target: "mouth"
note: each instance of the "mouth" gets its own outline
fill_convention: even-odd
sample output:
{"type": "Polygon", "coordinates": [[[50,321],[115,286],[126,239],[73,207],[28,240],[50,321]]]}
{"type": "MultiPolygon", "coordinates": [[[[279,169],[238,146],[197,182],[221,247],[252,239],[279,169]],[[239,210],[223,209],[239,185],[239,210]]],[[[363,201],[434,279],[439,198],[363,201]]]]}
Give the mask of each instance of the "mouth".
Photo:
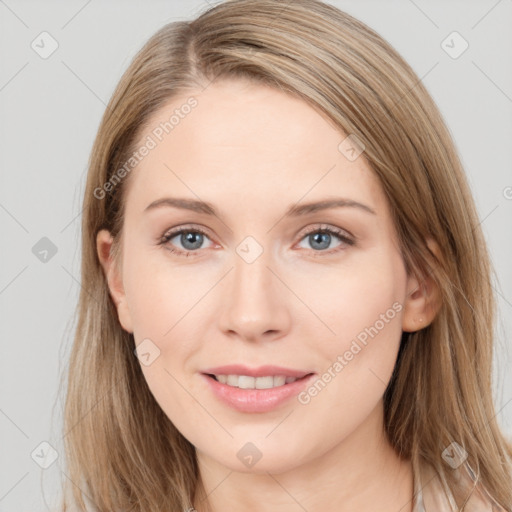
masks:
{"type": "Polygon", "coordinates": [[[293,397],[299,394],[313,379],[316,373],[274,366],[266,366],[252,369],[242,365],[232,365],[223,367],[211,368],[201,373],[205,380],[211,393],[223,403],[241,412],[248,413],[261,413],[268,412],[287,402],[293,397]]]}
{"type": "Polygon", "coordinates": [[[280,375],[273,375],[256,377],[248,375],[226,374],[204,374],[220,383],[232,387],[243,389],[271,389],[289,384],[304,379],[313,374],[309,373],[301,377],[295,377],[280,375]]]}

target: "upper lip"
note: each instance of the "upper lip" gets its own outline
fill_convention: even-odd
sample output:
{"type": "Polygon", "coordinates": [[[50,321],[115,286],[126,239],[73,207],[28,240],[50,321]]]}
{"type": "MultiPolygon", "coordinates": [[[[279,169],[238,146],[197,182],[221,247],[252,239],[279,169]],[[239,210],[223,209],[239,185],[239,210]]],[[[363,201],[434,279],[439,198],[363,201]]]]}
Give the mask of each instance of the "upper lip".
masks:
{"type": "Polygon", "coordinates": [[[233,364],[231,365],[226,365],[207,369],[202,372],[206,374],[221,375],[242,375],[255,377],[272,376],[280,376],[301,378],[313,372],[311,372],[272,365],[266,365],[254,368],[243,365],[233,364]]]}

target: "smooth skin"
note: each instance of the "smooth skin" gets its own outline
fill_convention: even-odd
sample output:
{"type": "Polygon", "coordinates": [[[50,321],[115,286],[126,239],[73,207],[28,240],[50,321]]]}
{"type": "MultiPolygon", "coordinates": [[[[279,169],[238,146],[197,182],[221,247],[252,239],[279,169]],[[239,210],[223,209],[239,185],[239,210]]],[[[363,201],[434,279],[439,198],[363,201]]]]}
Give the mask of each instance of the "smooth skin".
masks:
{"type": "MultiPolygon", "coordinates": [[[[151,392],[170,420],[197,449],[201,477],[212,511],[232,510],[275,511],[412,511],[413,479],[411,463],[399,459],[384,435],[382,397],[395,365],[402,331],[417,331],[435,318],[437,291],[433,283],[407,276],[385,194],[363,155],[352,162],[337,148],[346,135],[305,102],[270,87],[239,80],[223,80],[173,99],[154,115],[139,138],[141,142],[192,95],[199,103],[131,172],[124,220],[121,267],[114,264],[109,252],[112,240],[107,230],[97,233],[97,250],[122,327],[133,335],[137,345],[148,337],[161,353],[149,366],[141,366],[151,392]],[[356,336],[374,323],[397,302],[400,310],[307,405],[294,398],[266,413],[242,413],[215,398],[201,373],[205,368],[227,364],[278,365],[323,374],[350,346],[356,336]],[[319,210],[295,217],[284,215],[289,207],[336,197],[360,203],[372,210],[351,206],[319,210]],[[150,203],[168,197],[207,201],[214,206],[217,216],[166,206],[145,210],[150,203]],[[237,253],[237,247],[250,235],[264,252],[250,264],[237,253]],[[263,454],[260,460],[249,469],[236,454],[249,441],[263,454]],[[171,228],[203,229],[207,235],[175,235],[161,245],[162,238],[171,228]],[[321,234],[325,226],[339,230],[344,238],[321,234]]],[[[208,510],[198,498],[193,505],[200,512],[208,510]]]]}

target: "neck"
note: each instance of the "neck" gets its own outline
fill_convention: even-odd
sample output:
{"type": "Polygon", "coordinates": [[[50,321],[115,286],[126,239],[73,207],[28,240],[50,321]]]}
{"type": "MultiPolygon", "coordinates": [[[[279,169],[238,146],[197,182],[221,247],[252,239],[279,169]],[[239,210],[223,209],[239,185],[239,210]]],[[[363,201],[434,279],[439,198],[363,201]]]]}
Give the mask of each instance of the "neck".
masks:
{"type": "Polygon", "coordinates": [[[283,473],[244,473],[233,471],[202,453],[197,454],[200,477],[194,501],[197,512],[216,512],[226,510],[245,510],[249,512],[267,511],[270,503],[274,511],[289,512],[301,510],[321,510],[325,512],[374,511],[377,507],[380,512],[412,512],[413,479],[411,462],[400,459],[388,441],[383,429],[383,409],[381,401],[369,417],[351,434],[329,450],[283,473]]]}

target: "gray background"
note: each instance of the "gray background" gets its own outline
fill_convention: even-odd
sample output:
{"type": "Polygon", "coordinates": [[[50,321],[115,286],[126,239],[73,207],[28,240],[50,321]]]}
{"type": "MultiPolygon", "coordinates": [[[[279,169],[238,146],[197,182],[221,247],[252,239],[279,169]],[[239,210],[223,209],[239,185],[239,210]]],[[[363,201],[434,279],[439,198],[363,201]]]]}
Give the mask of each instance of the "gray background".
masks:
{"type": "MultiPolygon", "coordinates": [[[[206,1],[72,1],[48,2],[0,0],[0,128],[1,152],[0,222],[3,248],[0,269],[0,296],[2,355],[0,359],[0,459],[1,463],[0,512],[53,510],[63,469],[61,414],[63,396],[57,396],[60,375],[66,370],[72,336],[72,312],[80,290],[79,254],[80,204],[83,192],[87,160],[102,113],[115,86],[133,55],[158,28],[170,21],[190,18],[207,7],[206,1]],[[44,60],[30,45],[45,30],[59,43],[56,51],[44,60]],[[55,447],[60,456],[48,469],[42,469],[30,455],[44,452],[43,440],[55,447]],[[49,252],[44,262],[36,255],[47,242],[40,239],[47,236],[58,252],[49,252]]],[[[498,419],[506,433],[512,436],[512,380],[510,376],[512,317],[512,119],[512,0],[450,1],[405,0],[387,1],[339,1],[330,2],[367,23],[388,40],[409,62],[437,102],[454,137],[469,177],[497,274],[495,285],[499,306],[495,384],[498,419]],[[449,55],[462,49],[463,40],[448,38],[443,50],[442,42],[455,30],[469,43],[469,48],[456,59],[449,55]]],[[[48,38],[45,43],[46,52],[51,46],[48,38]]]]}

